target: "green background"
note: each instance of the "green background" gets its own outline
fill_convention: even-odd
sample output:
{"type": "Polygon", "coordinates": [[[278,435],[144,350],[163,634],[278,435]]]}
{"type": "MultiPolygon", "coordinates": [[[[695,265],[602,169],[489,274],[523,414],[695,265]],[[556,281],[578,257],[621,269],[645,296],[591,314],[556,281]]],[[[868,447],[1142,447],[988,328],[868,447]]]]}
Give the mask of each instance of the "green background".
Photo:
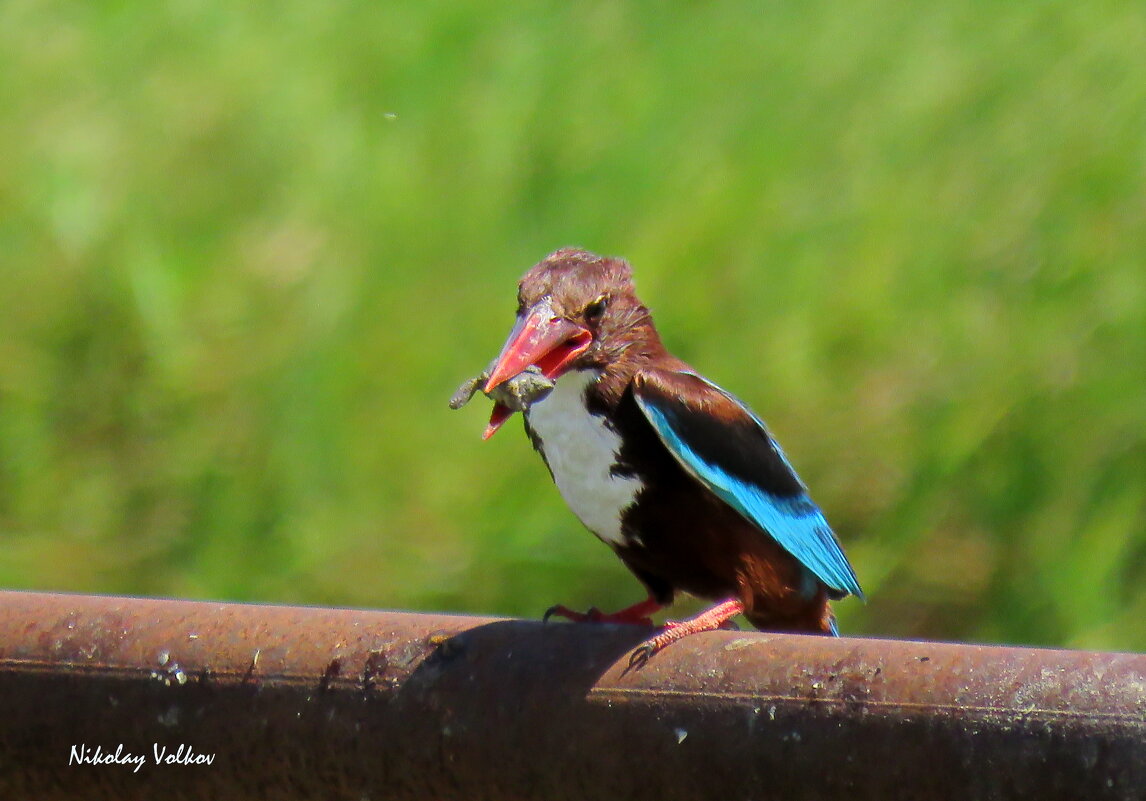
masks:
{"type": "Polygon", "coordinates": [[[628,258],[669,348],[748,402],[768,421],[844,541],[871,601],[837,604],[842,629],[856,633],[1121,649],[1146,649],[1146,6],[1138,2],[905,4],[891,1],[628,3],[286,2],[261,7],[179,2],[11,2],[0,3],[0,586],[538,616],[549,604],[620,606],[641,598],[639,585],[566,509],[515,421],[484,445],[485,399],[452,413],[445,400],[497,351],[512,321],[516,278],[551,249],[571,244],[628,258]]]}

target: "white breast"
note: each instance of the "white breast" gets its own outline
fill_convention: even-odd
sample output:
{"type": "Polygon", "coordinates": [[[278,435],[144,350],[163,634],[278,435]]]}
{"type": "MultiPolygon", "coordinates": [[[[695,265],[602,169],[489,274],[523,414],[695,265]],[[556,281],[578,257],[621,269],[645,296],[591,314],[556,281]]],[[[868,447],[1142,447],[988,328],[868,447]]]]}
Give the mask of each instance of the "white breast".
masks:
{"type": "Polygon", "coordinates": [[[613,475],[611,471],[617,462],[621,441],[619,435],[607,426],[603,417],[588,414],[584,399],[585,389],[599,377],[592,371],[574,371],[561,376],[553,390],[545,399],[532,405],[526,414],[530,426],[541,440],[545,457],[561,495],[580,521],[602,540],[612,544],[623,544],[625,540],[621,530],[621,516],[643,485],[638,478],[613,475]]]}

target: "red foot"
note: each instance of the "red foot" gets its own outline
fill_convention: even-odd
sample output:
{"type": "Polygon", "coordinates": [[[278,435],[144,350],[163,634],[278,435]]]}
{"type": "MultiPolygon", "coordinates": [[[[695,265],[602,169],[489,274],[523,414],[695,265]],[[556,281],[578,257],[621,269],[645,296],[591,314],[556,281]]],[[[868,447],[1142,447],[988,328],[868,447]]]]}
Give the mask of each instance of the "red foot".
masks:
{"type": "Polygon", "coordinates": [[[651,597],[636,604],[613,613],[604,613],[594,607],[584,613],[576,612],[562,605],[556,605],[547,610],[543,618],[543,622],[547,622],[549,618],[555,616],[565,618],[575,622],[615,623],[654,626],[650,616],[664,607],[651,597]]]}
{"type": "Polygon", "coordinates": [[[630,657],[629,669],[640,669],[655,654],[674,642],[691,634],[724,628],[730,624],[732,618],[743,612],[744,608],[742,601],[731,599],[720,603],[687,620],[667,622],[661,632],[637,648],[630,657]]]}

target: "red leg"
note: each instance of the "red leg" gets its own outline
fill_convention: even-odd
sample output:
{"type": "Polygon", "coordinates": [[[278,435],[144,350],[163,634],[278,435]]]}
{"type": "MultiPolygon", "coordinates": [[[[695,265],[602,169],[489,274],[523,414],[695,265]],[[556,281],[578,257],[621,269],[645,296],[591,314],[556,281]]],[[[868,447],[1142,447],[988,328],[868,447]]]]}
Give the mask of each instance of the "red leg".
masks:
{"type": "Polygon", "coordinates": [[[667,623],[661,632],[636,649],[630,657],[629,669],[642,667],[652,656],[674,642],[690,634],[719,629],[726,626],[732,618],[744,611],[743,603],[736,599],[728,599],[687,620],[667,623]]]}
{"type": "Polygon", "coordinates": [[[663,608],[661,604],[651,597],[645,600],[613,613],[603,613],[594,607],[584,613],[576,612],[562,605],[553,606],[544,614],[543,621],[547,621],[552,616],[562,617],[577,622],[587,622],[620,623],[653,626],[651,615],[663,608]]]}

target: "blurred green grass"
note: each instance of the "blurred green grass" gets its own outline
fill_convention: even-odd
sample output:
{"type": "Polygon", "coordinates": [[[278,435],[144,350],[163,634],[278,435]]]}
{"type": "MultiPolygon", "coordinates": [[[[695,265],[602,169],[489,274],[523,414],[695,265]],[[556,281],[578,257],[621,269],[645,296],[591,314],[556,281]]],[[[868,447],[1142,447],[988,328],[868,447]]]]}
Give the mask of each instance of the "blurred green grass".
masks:
{"type": "Polygon", "coordinates": [[[639,598],[639,586],[564,507],[516,424],[482,445],[483,402],[451,414],[444,403],[458,382],[486,363],[510,326],[516,277],[546,252],[570,244],[629,258],[670,348],[749,402],[770,423],[845,542],[871,600],[837,606],[845,631],[1122,649],[1146,649],[1146,39],[1146,9],[1135,3],[967,3],[925,7],[887,2],[550,4],[286,2],[260,9],[179,3],[0,4],[0,586],[537,615],[550,604],[618,606],[639,598]]]}

